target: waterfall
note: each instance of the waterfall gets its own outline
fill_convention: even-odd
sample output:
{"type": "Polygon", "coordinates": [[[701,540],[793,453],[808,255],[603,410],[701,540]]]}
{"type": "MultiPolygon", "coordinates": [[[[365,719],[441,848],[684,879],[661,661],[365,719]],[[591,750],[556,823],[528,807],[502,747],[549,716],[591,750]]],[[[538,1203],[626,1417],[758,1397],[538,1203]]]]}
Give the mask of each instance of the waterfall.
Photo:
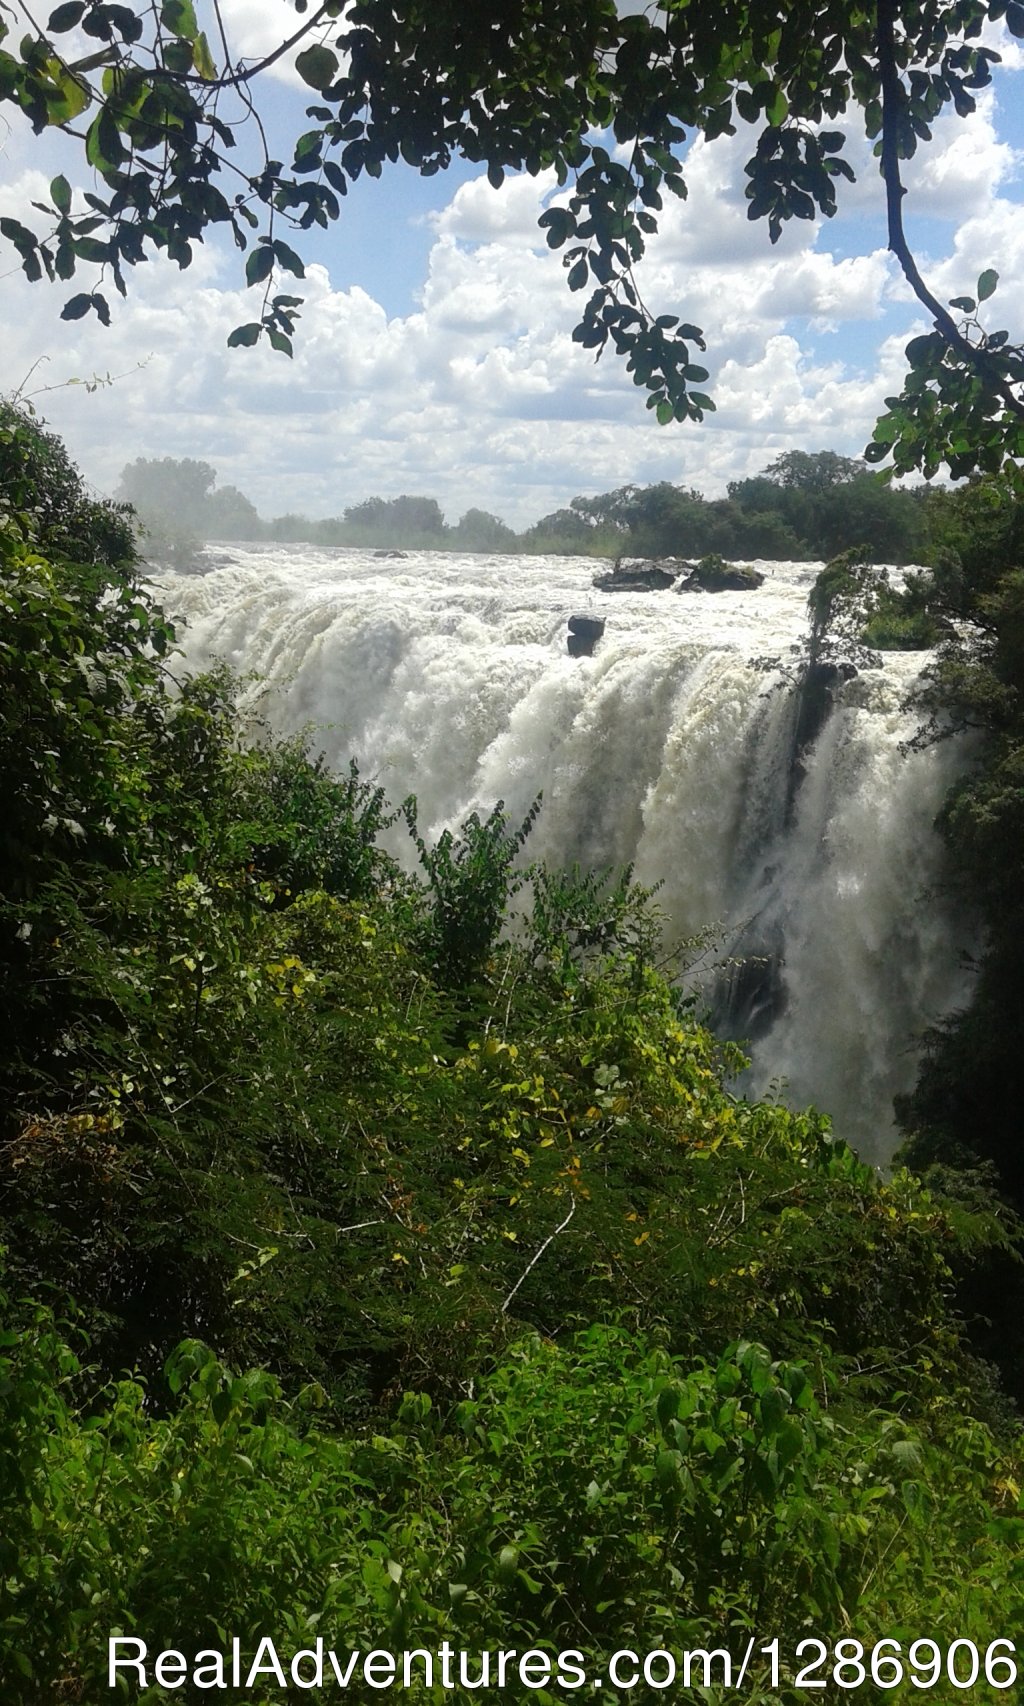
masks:
{"type": "Polygon", "coordinates": [[[882,1164],[893,1150],[892,1097],[913,1084],[920,1033],[965,997],[967,936],[941,891],[941,848],[932,821],[963,758],[955,741],[908,754],[902,747],[915,722],[901,707],[924,658],[899,653],[835,687],[832,707],[793,769],[799,714],[799,668],[807,643],[807,596],[819,564],[758,564],[768,578],[758,591],[693,594],[594,591],[592,560],[423,552],[384,562],[368,552],[276,545],[223,548],[204,575],[161,577],[163,602],[182,622],[188,666],[201,669],[218,657],[258,678],[250,694],[281,733],[313,725],[316,744],[339,767],[353,754],[396,802],[415,792],[421,829],[430,836],[503,798],[513,819],[543,790],[545,803],[528,851],[556,864],[634,865],[638,881],[654,884],[670,936],[686,937],[718,925],[727,962],[711,998],[720,1029],[751,1042],[752,1066],[744,1087],[761,1094],[778,1079],[787,1102],[818,1105],[865,1158],[882,1164]],[[575,612],[601,615],[608,625],[591,659],[567,656],[566,621],[575,612]]]}

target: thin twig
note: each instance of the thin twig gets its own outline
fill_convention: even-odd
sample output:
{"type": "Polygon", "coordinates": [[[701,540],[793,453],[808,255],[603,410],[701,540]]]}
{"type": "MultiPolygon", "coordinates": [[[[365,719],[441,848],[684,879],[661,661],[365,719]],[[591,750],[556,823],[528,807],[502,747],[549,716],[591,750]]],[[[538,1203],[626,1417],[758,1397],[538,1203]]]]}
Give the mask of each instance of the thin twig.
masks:
{"type": "Polygon", "coordinates": [[[550,1234],[539,1248],[516,1283],[506,1297],[501,1307],[501,1313],[506,1313],[512,1301],[523,1283],[553,1241],[569,1224],[575,1212],[576,1204],[576,1199],[572,1197],[570,1211],[561,1224],[550,1234]]]}

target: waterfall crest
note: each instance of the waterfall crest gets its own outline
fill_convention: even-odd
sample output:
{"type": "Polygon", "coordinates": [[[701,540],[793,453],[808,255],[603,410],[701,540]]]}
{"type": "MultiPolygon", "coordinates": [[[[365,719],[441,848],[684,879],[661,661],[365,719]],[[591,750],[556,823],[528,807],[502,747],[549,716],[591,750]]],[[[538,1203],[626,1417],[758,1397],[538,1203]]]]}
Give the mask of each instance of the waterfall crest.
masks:
{"type": "Polygon", "coordinates": [[[264,710],[281,733],[315,725],[317,743],[339,767],[353,754],[396,801],[414,791],[422,830],[431,835],[502,798],[514,818],[543,790],[545,803],[529,851],[554,863],[634,864],[639,881],[662,884],[658,899],[674,935],[694,935],[717,923],[733,965],[719,978],[715,999],[718,1027],[752,1043],[751,1092],[784,1078],[786,1100],[831,1112],[836,1131],[876,1163],[892,1154],[892,1095],[913,1085],[919,1033],[966,996],[965,928],[941,893],[941,848],[932,821],[964,755],[954,741],[908,755],[900,749],[915,724],[900,705],[924,660],[921,654],[888,654],[884,665],[837,684],[829,713],[803,750],[794,786],[801,662],[807,649],[807,595],[820,565],[759,563],[766,583],[754,593],[596,592],[591,560],[417,553],[383,563],[370,553],[275,545],[225,548],[203,576],[163,576],[160,588],[170,613],[183,618],[186,661],[199,669],[218,657],[257,676],[264,710]],[[567,656],[566,621],[576,612],[601,615],[608,625],[591,659],[567,656]]]}

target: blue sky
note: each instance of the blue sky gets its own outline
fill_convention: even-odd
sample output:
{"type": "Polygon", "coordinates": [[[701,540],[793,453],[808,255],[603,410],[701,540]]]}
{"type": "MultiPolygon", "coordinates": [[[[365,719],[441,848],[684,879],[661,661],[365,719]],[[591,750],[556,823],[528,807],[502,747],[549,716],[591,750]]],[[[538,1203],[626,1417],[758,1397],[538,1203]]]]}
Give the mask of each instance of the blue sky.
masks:
{"type": "MultiPolygon", "coordinates": [[[[885,250],[884,211],[876,169],[864,144],[856,147],[858,174],[835,221],[788,227],[776,249],[745,217],[742,167],[751,147],[743,136],[689,150],[690,199],[670,208],[643,267],[649,302],[706,326],[717,414],[702,425],[658,429],[626,376],[607,358],[597,367],[569,338],[578,307],[535,222],[554,184],[513,178],[495,192],[477,167],[463,163],[428,180],[401,166],[353,187],[337,227],[301,245],[311,265],[293,365],[265,349],[227,351],[226,332],[253,313],[234,250],[209,246],[186,274],[160,261],[139,270],[110,330],[57,317],[67,287],[28,286],[13,269],[0,278],[7,336],[0,354],[0,386],[13,389],[40,358],[32,386],[111,373],[122,377],[90,394],[80,384],[36,398],[100,489],[112,489],[123,464],[138,455],[202,455],[266,513],[334,514],[371,493],[426,492],[438,497],[451,520],[474,504],[522,525],[573,497],[635,480],[672,479],[715,493],[792,447],[860,452],[884,397],[900,383],[903,343],[924,321],[885,250]]],[[[1019,336],[1012,309],[1024,296],[1024,119],[1020,116],[1020,46],[1009,43],[1009,64],[969,122],[945,117],[909,171],[908,227],[938,295],[969,291],[984,265],[1001,272],[993,319],[1019,336]]],[[[0,211],[22,215],[60,167],[80,190],[90,187],[83,166],[53,141],[18,129],[0,141],[6,159],[0,211]]],[[[285,0],[228,0],[228,13],[248,52],[258,52],[295,23],[285,0]]],[[[284,66],[260,99],[274,135],[295,136],[309,95],[284,66]]]]}

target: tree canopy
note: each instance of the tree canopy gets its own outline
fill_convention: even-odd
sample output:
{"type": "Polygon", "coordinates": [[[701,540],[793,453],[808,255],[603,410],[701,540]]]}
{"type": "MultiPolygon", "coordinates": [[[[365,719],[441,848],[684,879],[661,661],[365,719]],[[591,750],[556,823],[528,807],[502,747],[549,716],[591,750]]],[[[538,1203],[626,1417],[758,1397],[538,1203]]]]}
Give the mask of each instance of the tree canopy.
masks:
{"type": "Polygon", "coordinates": [[[984,266],[973,294],[940,303],[920,272],[904,230],[902,170],[948,107],[968,117],[1000,56],[980,38],[993,21],[1024,36],[1024,7],[1015,0],[784,0],[732,0],[714,7],[664,0],[645,13],[620,14],[614,0],[431,0],[296,1],[297,29],[260,60],[242,59],[216,0],[206,20],[191,0],[144,5],[117,0],[63,0],[41,28],[17,0],[30,31],[0,52],[0,100],[20,106],[38,133],[55,126],[80,142],[102,190],[77,196],[63,173],[53,180],[38,232],[7,216],[0,223],[30,279],[72,280],[82,267],[100,270],[62,308],[64,318],[111,317],[106,285],[127,293],[126,271],[161,250],[184,268],[212,227],[230,229],[258,305],[228,341],[246,347],[263,339],[287,356],[303,299],[280,286],[282,275],[304,276],[303,256],[285,237],[337,220],[350,182],[401,160],[429,176],[459,158],[484,164],[494,186],[509,172],[555,172],[563,191],[540,216],[550,247],[561,251],[570,290],[587,294],[573,337],[598,357],[610,346],[621,356],[661,423],[701,418],[711,408],[702,328],[643,300],[637,270],[667,195],[686,197],[685,145],[696,134],[712,139],[749,125],[752,152],[745,168],[748,212],[776,242],[787,220],[833,216],[841,183],[854,177],[843,120],[866,133],[878,158],[889,245],[933,326],[908,344],[909,375],[877,426],[867,456],[898,471],[994,471],[1024,450],[1024,353],[1005,330],[987,329],[980,316],[999,279],[984,266]],[[289,53],[315,97],[289,163],[271,157],[256,104],[259,79],[289,53]]]}

